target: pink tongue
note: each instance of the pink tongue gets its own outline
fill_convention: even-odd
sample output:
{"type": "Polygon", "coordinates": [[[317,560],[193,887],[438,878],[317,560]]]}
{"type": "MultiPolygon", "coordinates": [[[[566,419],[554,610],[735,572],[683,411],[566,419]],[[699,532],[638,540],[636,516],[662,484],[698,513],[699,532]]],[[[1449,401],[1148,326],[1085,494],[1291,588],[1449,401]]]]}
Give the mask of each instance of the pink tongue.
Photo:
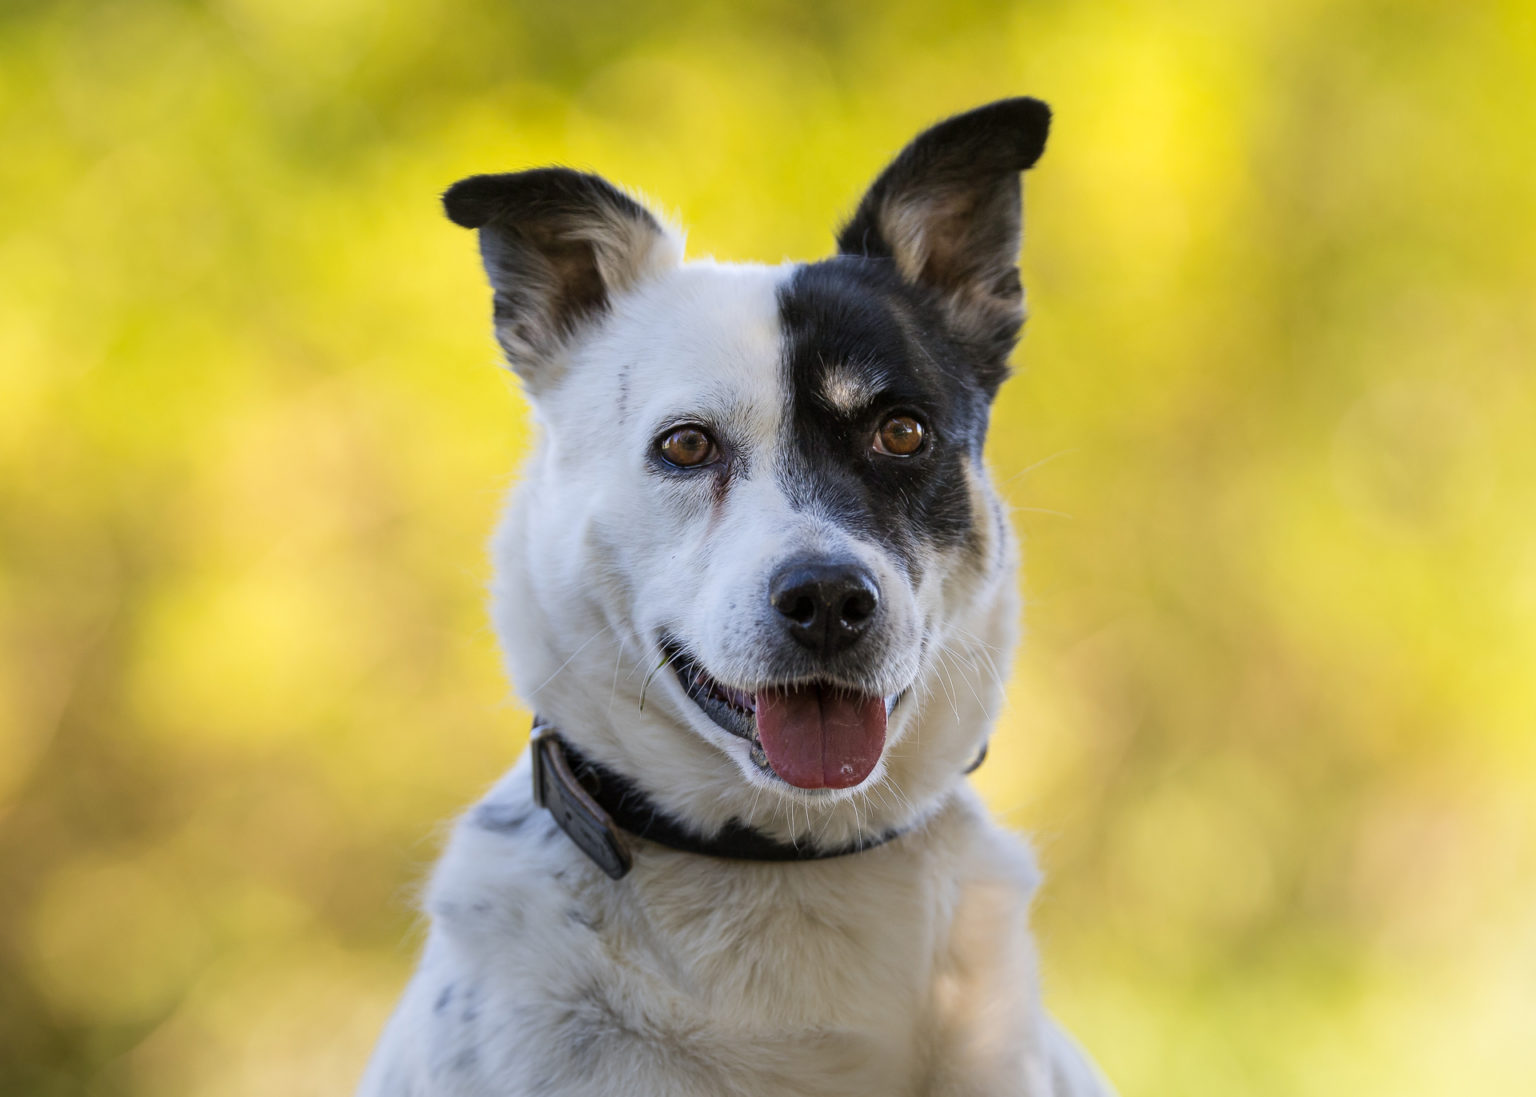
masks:
{"type": "Polygon", "coordinates": [[[755,695],[757,728],[762,747],[774,772],[791,784],[803,788],[847,788],[861,783],[876,766],[884,745],[887,717],[884,698],[854,696],[826,687],[811,685],[786,690],[764,690],[755,695]]]}

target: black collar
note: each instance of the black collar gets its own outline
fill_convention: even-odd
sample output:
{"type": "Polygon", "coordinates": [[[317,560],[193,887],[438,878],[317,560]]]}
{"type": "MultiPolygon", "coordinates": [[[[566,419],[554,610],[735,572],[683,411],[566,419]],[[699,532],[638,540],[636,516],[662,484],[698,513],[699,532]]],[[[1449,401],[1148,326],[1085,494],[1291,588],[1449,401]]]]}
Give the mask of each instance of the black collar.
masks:
{"type": "Polygon", "coordinates": [[[623,877],[633,865],[629,837],[639,837],[680,851],[733,860],[780,862],[816,860],[849,855],[879,846],[904,833],[897,829],[854,843],[831,848],[785,843],[733,820],[712,836],[706,836],[667,816],[629,779],[585,757],[552,727],[535,722],[531,741],[534,802],[549,810],[558,825],[585,854],[614,880],[623,877]]]}

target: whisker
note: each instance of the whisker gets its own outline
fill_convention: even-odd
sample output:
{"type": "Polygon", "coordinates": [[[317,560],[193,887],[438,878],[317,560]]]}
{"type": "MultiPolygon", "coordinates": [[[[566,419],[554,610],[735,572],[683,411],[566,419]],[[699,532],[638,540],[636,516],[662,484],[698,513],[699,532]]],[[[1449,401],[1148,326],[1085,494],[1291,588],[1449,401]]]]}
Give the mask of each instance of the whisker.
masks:
{"type": "Polygon", "coordinates": [[[613,625],[605,625],[574,650],[569,657],[542,682],[529,693],[530,700],[535,699],[539,693],[549,685],[584,649],[601,636],[612,631],[613,625]]]}
{"type": "Polygon", "coordinates": [[[1011,475],[1002,483],[1006,485],[1055,460],[1060,457],[1077,453],[1078,449],[1074,447],[1058,451],[1048,456],[1038,460],[1011,475]]]}
{"type": "Polygon", "coordinates": [[[640,712],[644,711],[645,698],[647,689],[654,676],[672,661],[673,653],[668,651],[663,657],[659,664],[651,670],[642,683],[640,693],[638,706],[640,712]]]}

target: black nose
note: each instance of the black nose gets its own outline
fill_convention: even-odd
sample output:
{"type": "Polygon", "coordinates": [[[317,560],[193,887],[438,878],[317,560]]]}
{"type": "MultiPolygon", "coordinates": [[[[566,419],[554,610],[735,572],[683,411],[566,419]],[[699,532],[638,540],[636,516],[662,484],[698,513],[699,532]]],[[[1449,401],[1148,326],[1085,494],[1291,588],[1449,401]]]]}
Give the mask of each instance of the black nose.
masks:
{"type": "Polygon", "coordinates": [[[858,640],[878,609],[879,593],[872,576],[856,563],[796,563],[781,569],[771,580],[769,592],[770,602],[782,617],[786,629],[796,642],[820,655],[831,655],[848,647],[858,640]]]}

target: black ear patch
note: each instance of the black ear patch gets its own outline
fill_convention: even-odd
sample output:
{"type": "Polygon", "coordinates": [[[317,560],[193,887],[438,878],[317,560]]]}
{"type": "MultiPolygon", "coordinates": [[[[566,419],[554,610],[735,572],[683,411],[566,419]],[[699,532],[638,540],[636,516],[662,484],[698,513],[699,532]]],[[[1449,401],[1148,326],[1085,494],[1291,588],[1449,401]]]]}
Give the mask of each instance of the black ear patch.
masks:
{"type": "Polygon", "coordinates": [[[493,290],[496,334],[511,366],[535,390],[545,382],[559,351],[584,324],[607,309],[611,294],[625,290],[651,274],[681,261],[681,244],[644,207],[598,176],[561,168],[545,168],[516,173],[472,176],[452,185],[442,198],[447,217],[462,227],[478,229],[483,263],[493,290]]]}
{"type": "Polygon", "coordinates": [[[984,369],[983,382],[993,391],[1006,374],[1006,362],[1024,320],[1023,297],[1017,266],[1022,230],[1020,173],[1034,165],[1044,150],[1051,114],[1045,103],[1031,98],[1014,98],[993,103],[943,121],[917,136],[878,177],[836,239],[840,253],[892,260],[904,280],[935,295],[954,335],[973,348],[984,369]]]}

